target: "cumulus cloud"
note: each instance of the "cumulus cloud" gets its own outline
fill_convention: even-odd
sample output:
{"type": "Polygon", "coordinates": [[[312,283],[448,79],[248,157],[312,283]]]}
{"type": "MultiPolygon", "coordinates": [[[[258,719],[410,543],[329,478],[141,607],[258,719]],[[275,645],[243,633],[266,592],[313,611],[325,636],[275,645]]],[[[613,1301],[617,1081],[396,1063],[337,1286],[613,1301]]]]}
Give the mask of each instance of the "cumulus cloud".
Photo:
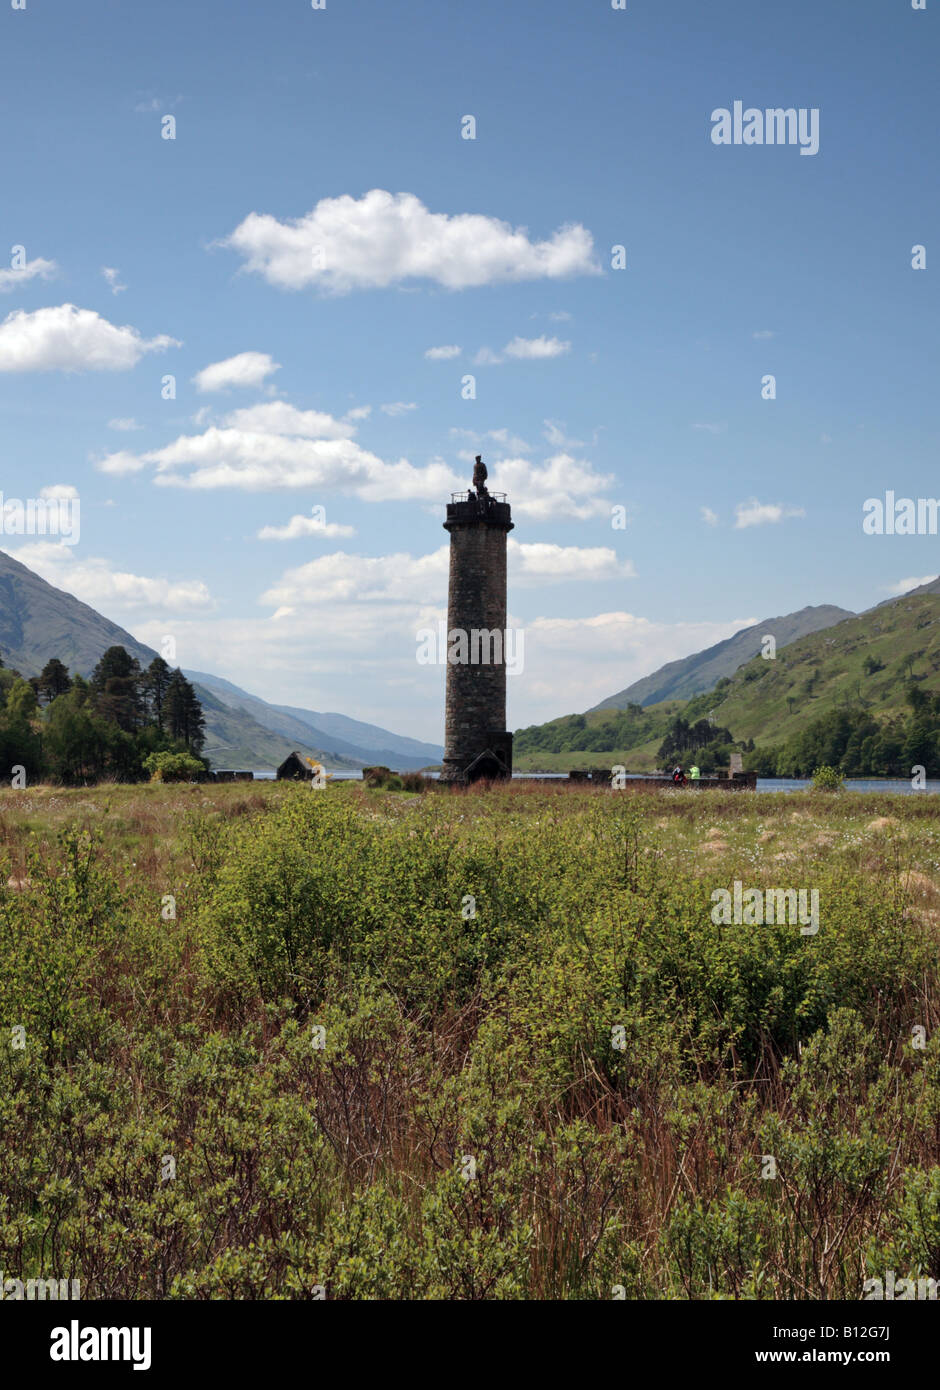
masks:
{"type": "Polygon", "coordinates": [[[598,581],[637,577],[632,561],[620,561],[615,551],[608,547],[582,547],[540,543],[520,543],[509,537],[508,543],[508,564],[515,584],[535,583],[540,584],[553,580],[589,580],[598,581]]]}
{"type": "Polygon", "coordinates": [[[39,491],[39,496],[44,499],[71,500],[78,499],[79,495],[77,488],[75,486],[66,484],[57,484],[40,487],[39,491]]]}
{"type": "Polygon", "coordinates": [[[583,441],[568,437],[565,432],[563,424],[546,418],[543,432],[544,436],[551,446],[564,449],[573,449],[585,447],[583,441]]]}
{"type": "Polygon", "coordinates": [[[488,346],[480,347],[473,359],[473,365],[501,365],[507,358],[515,360],[546,360],[567,354],[572,346],[570,342],[543,336],[537,338],[529,339],[517,336],[503,347],[502,352],[495,352],[488,346]]]}
{"type": "MultiPolygon", "coordinates": [[[[139,453],[121,449],[98,460],[99,472],[125,476],[152,467],[156,484],[208,491],[228,488],[249,491],[287,489],[338,490],[367,502],[412,501],[438,503],[467,485],[466,475],[438,456],[418,467],[404,458],[389,463],[367,449],[355,438],[356,428],[349,415],[340,420],[324,412],[302,410],[280,399],[232,411],[196,434],[184,434],[165,446],[139,453]]],[[[539,520],[609,517],[610,504],[601,495],[613,482],[612,476],[598,474],[590,463],[561,450],[539,464],[520,455],[529,446],[502,428],[479,435],[469,431],[455,432],[472,440],[478,453],[485,438],[511,452],[508,457],[488,459],[491,490],[506,491],[519,514],[539,520]]]]}
{"type": "Polygon", "coordinates": [[[555,337],[550,338],[543,336],[532,339],[528,339],[517,336],[503,350],[506,356],[517,359],[525,359],[532,360],[553,358],[567,353],[571,346],[570,342],[562,341],[555,337]]]}
{"type": "MultiPolygon", "coordinates": [[[[449,563],[449,547],[445,544],[435,551],[419,557],[404,553],[372,557],[338,551],[289,570],[262,596],[261,603],[295,609],[338,602],[400,602],[425,603],[436,593],[445,601],[449,563]]],[[[620,561],[612,549],[515,542],[513,538],[508,539],[507,560],[513,584],[523,587],[562,582],[618,579],[635,575],[631,563],[620,561]]]]}
{"type": "Polygon", "coordinates": [[[600,495],[613,483],[613,475],[598,474],[589,462],[579,460],[563,450],[539,465],[525,458],[514,457],[498,459],[488,466],[490,475],[488,484],[492,491],[505,491],[509,496],[515,513],[540,521],[571,519],[585,520],[595,517],[610,517],[610,502],[600,495]]]}
{"type": "Polygon", "coordinates": [[[28,261],[20,268],[12,268],[0,269],[0,292],[7,293],[19,288],[22,284],[36,278],[48,280],[54,277],[59,267],[55,261],[41,258],[37,258],[32,261],[28,261]]]}
{"type": "Polygon", "coordinates": [[[408,500],[437,501],[462,485],[459,476],[443,461],[433,461],[421,469],[403,459],[389,464],[354,441],[354,425],[314,411],[300,411],[280,400],[233,412],[219,426],[214,424],[198,435],[182,435],[169,445],[137,455],[123,451],[103,457],[96,465],[101,472],[126,475],[152,465],[156,484],[202,490],[232,489],[255,491],[298,488],[343,490],[367,501],[408,500]]]}
{"type": "Polygon", "coordinates": [[[601,273],[590,233],[578,223],[562,226],[547,240],[531,241],[526,231],[487,215],[433,213],[413,194],[374,189],[358,199],[348,195],[320,200],[312,210],[298,219],[281,221],[269,214],[250,213],[221,244],[242,255],[245,269],[262,275],[273,287],[296,290],[312,286],[333,294],[390,286],[413,280],[426,280],[452,290],[508,282],[601,273]]]}
{"type": "Polygon", "coordinates": [[[885,586],[883,591],[896,596],[905,594],[916,588],[934,581],[938,576],[931,574],[923,577],[911,577],[903,579],[892,585],[885,586]]]}
{"type": "Polygon", "coordinates": [[[301,410],[284,401],[273,401],[237,409],[224,416],[223,424],[237,430],[310,438],[347,439],[354,435],[355,427],[347,421],[337,419],[327,413],[313,410],[301,410]]]}
{"type": "Polygon", "coordinates": [[[112,267],[102,267],[101,273],[111,288],[113,294],[117,295],[127,289],[127,285],[120,282],[120,271],[112,267]]]}
{"type": "Polygon", "coordinates": [[[269,354],[253,351],[247,351],[224,360],[208,365],[192,378],[200,394],[225,390],[233,388],[257,387],[281,367],[269,354]]]}
{"type": "Polygon", "coordinates": [[[717,525],[719,521],[718,515],[710,507],[704,506],[701,509],[702,520],[708,525],[713,527],[717,525]]]}
{"type": "Polygon", "coordinates": [[[337,537],[348,537],[355,534],[355,527],[343,524],[326,522],[321,515],[322,508],[314,507],[311,515],[294,514],[285,526],[266,525],[257,532],[258,539],[284,541],[314,536],[326,538],[337,537]]]}
{"type": "Polygon", "coordinates": [[[457,345],[442,345],[427,349],[424,354],[425,358],[432,360],[449,360],[457,357],[462,353],[462,348],[457,345]]]}
{"type": "Polygon", "coordinates": [[[34,542],[6,552],[51,583],[98,609],[159,609],[165,613],[184,613],[211,610],[215,606],[206,584],[198,580],[174,581],[163,578],[150,578],[111,568],[111,562],[103,558],[76,558],[74,548],[62,542],[34,542]]]}
{"type": "Polygon", "coordinates": [[[135,329],[129,326],[117,327],[91,310],[80,309],[70,303],[29,312],[20,310],[9,313],[0,326],[0,371],[11,372],[61,370],[66,372],[96,370],[111,371],[132,369],[145,354],[181,344],[165,334],[147,340],[135,329]]]}
{"type": "Polygon", "coordinates": [[[749,501],[737,504],[735,508],[735,529],[741,529],[764,524],[776,524],[789,518],[806,516],[803,508],[785,506],[784,504],[762,504],[756,498],[749,501]]]}
{"type": "Polygon", "coordinates": [[[396,402],[383,404],[379,407],[385,414],[391,417],[398,417],[418,408],[416,403],[396,402]]]}
{"type": "Polygon", "coordinates": [[[117,417],[108,421],[108,428],[116,431],[127,432],[133,432],[142,429],[143,425],[139,424],[133,417],[117,417]]]}

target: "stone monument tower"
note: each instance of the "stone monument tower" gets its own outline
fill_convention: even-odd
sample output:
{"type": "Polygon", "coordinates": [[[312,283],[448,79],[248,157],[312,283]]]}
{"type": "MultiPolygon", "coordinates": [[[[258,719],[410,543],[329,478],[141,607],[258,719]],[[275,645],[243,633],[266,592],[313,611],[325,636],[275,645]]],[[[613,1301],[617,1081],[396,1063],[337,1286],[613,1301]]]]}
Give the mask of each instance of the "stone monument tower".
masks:
{"type": "Polygon", "coordinates": [[[490,494],[486,487],[487,470],[478,455],[473,475],[473,492],[452,495],[444,525],[450,534],[445,752],[440,780],[468,783],[483,778],[509,778],[512,770],[512,734],[506,730],[506,652],[507,534],[513,527],[510,507],[503,494],[490,494]]]}

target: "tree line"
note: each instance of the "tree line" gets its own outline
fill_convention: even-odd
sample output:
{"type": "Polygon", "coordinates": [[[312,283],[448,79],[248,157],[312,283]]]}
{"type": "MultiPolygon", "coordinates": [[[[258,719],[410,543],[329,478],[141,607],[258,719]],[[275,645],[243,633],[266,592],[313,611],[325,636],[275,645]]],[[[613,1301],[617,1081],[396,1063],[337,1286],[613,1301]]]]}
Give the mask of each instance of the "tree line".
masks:
{"type": "Polygon", "coordinates": [[[145,668],[121,646],[112,646],[103,654],[88,680],[78,673],[72,675],[61,660],[52,657],[38,676],[27,678],[0,662],[0,776],[9,784],[18,775],[30,782],[49,781],[65,785],[81,785],[105,780],[136,781],[145,779],[163,754],[186,755],[192,767],[209,768],[201,752],[206,737],[203,712],[192,683],[158,656],[145,668]]]}
{"type": "Polygon", "coordinates": [[[882,723],[862,708],[837,709],[819,717],[781,746],[758,748],[750,762],[760,776],[808,777],[817,766],[829,766],[839,769],[844,776],[890,776],[910,778],[914,767],[923,767],[928,777],[940,776],[940,694],[932,694],[913,682],[906,689],[907,712],[882,723]]]}

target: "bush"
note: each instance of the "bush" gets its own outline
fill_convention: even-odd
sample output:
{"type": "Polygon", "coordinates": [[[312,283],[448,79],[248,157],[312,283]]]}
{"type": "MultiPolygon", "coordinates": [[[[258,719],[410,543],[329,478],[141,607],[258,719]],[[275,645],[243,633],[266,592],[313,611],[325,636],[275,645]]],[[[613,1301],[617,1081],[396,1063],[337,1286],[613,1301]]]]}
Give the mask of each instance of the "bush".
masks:
{"type": "Polygon", "coordinates": [[[813,769],[812,780],[814,789],[833,792],[841,791],[843,787],[843,778],[838,769],[828,765],[824,765],[813,769]]]}
{"type": "Polygon", "coordinates": [[[200,780],[206,776],[206,768],[202,760],[187,752],[178,752],[162,751],[149,754],[143,761],[143,766],[151,775],[151,781],[174,782],[188,782],[200,780]]]}

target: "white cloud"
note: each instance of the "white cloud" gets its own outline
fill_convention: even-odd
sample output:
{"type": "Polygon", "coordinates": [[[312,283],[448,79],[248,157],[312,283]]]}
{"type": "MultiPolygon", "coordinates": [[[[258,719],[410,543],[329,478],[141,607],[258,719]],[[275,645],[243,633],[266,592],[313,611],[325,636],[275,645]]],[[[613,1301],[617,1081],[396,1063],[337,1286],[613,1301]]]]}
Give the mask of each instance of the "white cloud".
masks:
{"type": "Polygon", "coordinates": [[[131,432],[145,428],[140,424],[132,417],[118,417],[108,421],[108,428],[116,431],[131,432]]]}
{"type": "Polygon", "coordinates": [[[897,596],[905,594],[918,587],[930,583],[939,576],[931,574],[923,577],[911,577],[901,580],[894,584],[883,587],[885,592],[897,596]]]}
{"type": "Polygon", "coordinates": [[[350,409],[347,413],[344,418],[348,420],[355,421],[368,418],[372,409],[371,405],[364,405],[350,409]]]}
{"type": "Polygon", "coordinates": [[[508,681],[511,720],[510,727],[547,720],[563,713],[585,710],[664,665],[715,644],[758,620],[750,617],[726,621],[663,623],[617,610],[583,618],[540,617],[525,625],[525,676],[517,684],[526,688],[516,693],[513,680],[508,681]]]}
{"type": "Polygon", "coordinates": [[[122,450],[109,455],[94,464],[99,471],[116,476],[122,476],[142,471],[146,466],[146,460],[128,451],[122,450]]]}
{"type": "Polygon", "coordinates": [[[517,359],[530,360],[547,359],[566,354],[570,350],[571,344],[553,337],[549,338],[542,336],[532,339],[528,339],[517,336],[503,350],[506,356],[517,359]]]}
{"type": "Polygon", "coordinates": [[[425,358],[432,360],[448,360],[459,356],[463,349],[457,345],[442,345],[427,349],[424,354],[425,358]]]}
{"type": "Polygon", "coordinates": [[[520,543],[509,537],[507,544],[508,566],[515,585],[530,583],[542,584],[554,580],[611,580],[637,577],[632,561],[620,561],[612,548],[564,546],[542,543],[520,543]]]}
{"type": "Polygon", "coordinates": [[[78,499],[79,495],[78,491],[73,485],[61,484],[44,486],[39,489],[39,497],[45,499],[62,499],[73,500],[78,499]]]}
{"type": "Polygon", "coordinates": [[[501,353],[494,352],[489,346],[482,346],[473,357],[473,365],[484,366],[501,365],[507,357],[517,360],[545,360],[566,354],[570,350],[571,344],[553,337],[549,338],[543,336],[533,339],[526,339],[518,336],[504,346],[501,353]]]}
{"type": "MultiPolygon", "coordinates": [[[[404,553],[374,557],[351,554],[341,551],[319,557],[285,573],[261,598],[263,604],[301,608],[339,602],[397,602],[428,603],[436,592],[444,603],[446,596],[450,548],[445,544],[432,553],[417,557],[404,553]]],[[[513,584],[523,587],[550,583],[635,577],[631,563],[619,561],[613,549],[521,543],[509,538],[506,556],[513,584]]]]}
{"type": "Polygon", "coordinates": [[[355,427],[316,412],[301,412],[284,402],[273,402],[231,413],[222,427],[213,425],[198,435],[182,435],[169,445],[136,456],[124,451],[105,457],[95,465],[104,473],[127,474],[154,465],[157,484],[201,490],[236,489],[252,492],[279,489],[339,489],[367,501],[411,500],[438,501],[461,486],[461,479],[447,464],[436,460],[419,469],[404,459],[388,464],[350,438],[355,427]]]}
{"type": "MultiPolygon", "coordinates": [[[[156,484],[200,490],[236,489],[253,492],[279,489],[338,490],[370,503],[403,500],[438,503],[467,485],[467,477],[441,458],[432,458],[419,467],[404,458],[388,463],[363,447],[354,437],[356,428],[347,415],[343,421],[320,411],[303,411],[281,400],[235,410],[197,434],[182,435],[168,445],[136,454],[122,449],[97,461],[98,471],[114,475],[131,474],[152,466],[156,484]]],[[[464,432],[479,447],[482,437],[513,451],[510,456],[488,461],[491,490],[508,492],[514,509],[521,515],[540,520],[609,517],[611,505],[601,495],[613,482],[612,476],[596,474],[591,464],[562,450],[538,465],[517,452],[529,446],[503,429],[480,435],[464,432]]]]}
{"type": "Polygon", "coordinates": [[[34,542],[6,552],[50,583],[98,609],[160,609],[164,614],[209,611],[215,606],[207,587],[203,581],[173,581],[162,578],[150,578],[112,569],[110,561],[103,558],[76,559],[74,548],[61,542],[34,542]]]}
{"type": "Polygon", "coordinates": [[[557,311],[548,313],[548,318],[553,321],[562,322],[572,320],[572,314],[566,311],[557,311]]]}
{"type": "Polygon", "coordinates": [[[171,346],[180,346],[178,341],[165,335],[145,340],[137,330],[129,326],[117,327],[91,310],[79,309],[70,303],[29,312],[17,310],[8,315],[0,326],[0,372],[43,371],[127,370],[134,367],[145,353],[162,351],[171,346]]]}
{"type": "Polygon", "coordinates": [[[708,525],[712,527],[716,526],[719,521],[718,515],[710,507],[704,506],[701,509],[702,520],[708,525]]]}
{"type": "Polygon", "coordinates": [[[302,411],[285,401],[272,401],[249,407],[239,408],[227,414],[222,421],[224,425],[241,431],[316,439],[349,439],[355,434],[355,426],[345,421],[336,419],[328,413],[312,410],[302,411]]]}
{"type": "Polygon", "coordinates": [[[102,267],[101,273],[111,288],[112,293],[116,295],[127,289],[127,285],[120,282],[120,272],[116,268],[108,267],[102,267]]]}
{"type": "Polygon", "coordinates": [[[774,338],[776,334],[774,330],[759,330],[752,333],[752,338],[756,340],[765,340],[774,338]]]}
{"type": "Polygon", "coordinates": [[[17,289],[24,283],[38,277],[44,280],[48,280],[54,277],[59,267],[55,261],[37,258],[32,261],[27,261],[25,265],[17,269],[12,268],[0,269],[0,293],[7,293],[17,289]]]}
{"type": "Polygon", "coordinates": [[[589,462],[579,461],[566,452],[559,452],[540,465],[527,459],[515,457],[500,459],[488,465],[490,491],[505,491],[516,514],[540,521],[571,519],[585,520],[595,517],[610,518],[610,501],[599,495],[613,483],[613,475],[597,474],[589,462]]]}
{"type": "MultiPolygon", "coordinates": [[[[300,514],[294,514],[286,525],[279,527],[272,525],[265,526],[257,533],[258,539],[284,541],[312,536],[328,538],[335,537],[348,537],[355,534],[355,528],[347,525],[322,521],[315,515],[308,516],[300,514]]],[[[311,510],[316,513],[316,507],[311,510]]]]}
{"type": "Polygon", "coordinates": [[[349,195],[323,199],[305,216],[284,222],[268,214],[250,213],[222,243],[244,257],[245,269],[261,274],[272,286],[289,289],[316,287],[335,295],[361,289],[386,287],[410,280],[428,280],[451,290],[507,282],[601,273],[589,231],[577,224],[563,226],[547,241],[531,242],[526,231],[486,215],[432,213],[415,195],[374,189],[358,200],[349,195]]]}
{"type": "Polygon", "coordinates": [[[545,427],[543,431],[544,436],[551,446],[564,449],[575,449],[585,447],[583,441],[565,436],[563,424],[547,419],[543,422],[545,427]]]}
{"type": "Polygon", "coordinates": [[[259,386],[270,375],[281,368],[269,354],[253,351],[247,351],[224,360],[208,365],[192,378],[200,394],[225,390],[233,387],[240,388],[259,386]]]}
{"type": "Polygon", "coordinates": [[[416,403],[395,402],[391,403],[383,404],[379,407],[385,414],[391,417],[398,417],[418,408],[416,403]]]}
{"type": "Polygon", "coordinates": [[[749,501],[737,504],[735,508],[735,529],[741,529],[764,524],[776,524],[789,518],[806,516],[803,508],[789,507],[782,504],[762,504],[756,498],[749,501]]]}
{"type": "MultiPolygon", "coordinates": [[[[208,668],[271,701],[321,709],[347,709],[350,689],[356,689],[356,716],[424,739],[443,738],[443,669],[438,666],[420,666],[415,659],[418,631],[446,620],[446,570],[441,563],[431,576],[441,601],[415,600],[365,602],[360,598],[307,605],[279,604],[270,617],[180,618],[173,625],[182,664],[208,668]]],[[[758,620],[754,615],[727,621],[666,624],[625,612],[606,612],[562,619],[544,612],[526,623],[511,613],[508,624],[525,629],[525,674],[508,680],[508,727],[512,729],[587,708],[672,660],[713,645],[758,620]]],[[[166,628],[155,619],[136,626],[134,634],[157,648],[166,628]]]]}

